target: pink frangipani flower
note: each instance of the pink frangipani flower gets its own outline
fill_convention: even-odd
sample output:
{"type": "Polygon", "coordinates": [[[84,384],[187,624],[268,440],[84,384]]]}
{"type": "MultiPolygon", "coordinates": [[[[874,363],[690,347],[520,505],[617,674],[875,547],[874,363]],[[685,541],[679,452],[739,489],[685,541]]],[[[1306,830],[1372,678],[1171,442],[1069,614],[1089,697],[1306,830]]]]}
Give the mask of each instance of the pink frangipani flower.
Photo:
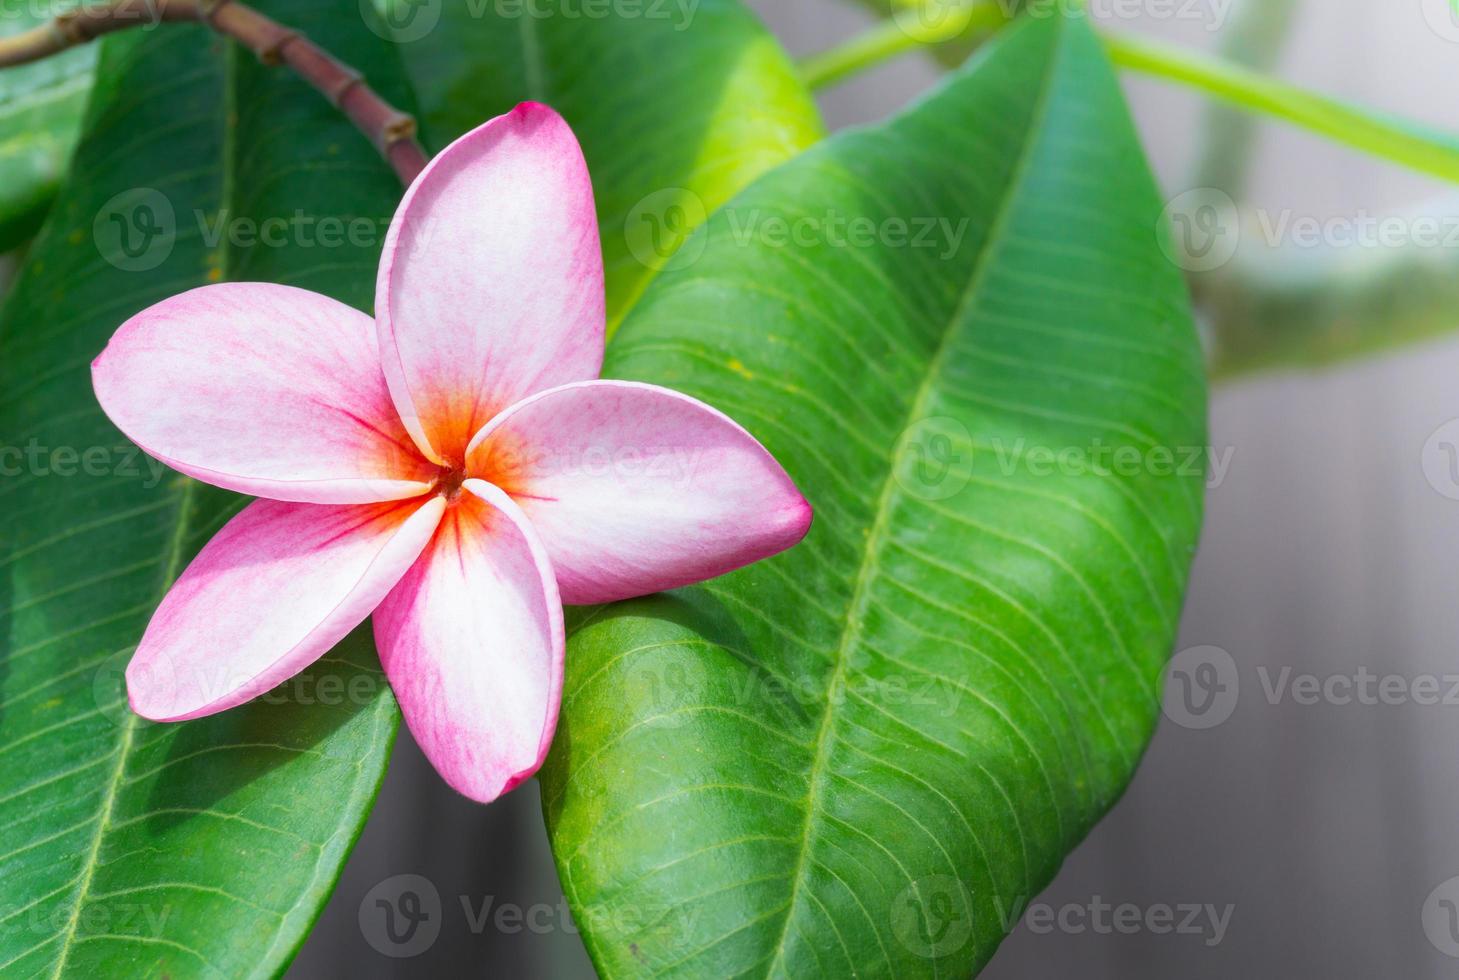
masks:
{"type": "Polygon", "coordinates": [[[461,137],[434,159],[407,191],[389,229],[377,278],[376,319],[316,293],[280,285],[237,283],[202,287],[160,302],[125,322],[93,365],[94,391],[111,421],[150,454],[197,480],[258,497],[218,532],[174,584],[153,617],[126,672],[131,708],[149,720],[181,722],[241,705],[308,667],[372,613],[380,659],[412,733],[443,778],[466,797],[489,802],[535,773],[556,729],[563,674],[563,605],[614,601],[704,580],[784,550],[805,536],[811,510],[783,469],[752,436],[720,412],[683,394],[647,384],[599,379],[606,333],[603,270],[591,184],[578,143],[563,119],[545,106],[527,103],[461,137]]]}

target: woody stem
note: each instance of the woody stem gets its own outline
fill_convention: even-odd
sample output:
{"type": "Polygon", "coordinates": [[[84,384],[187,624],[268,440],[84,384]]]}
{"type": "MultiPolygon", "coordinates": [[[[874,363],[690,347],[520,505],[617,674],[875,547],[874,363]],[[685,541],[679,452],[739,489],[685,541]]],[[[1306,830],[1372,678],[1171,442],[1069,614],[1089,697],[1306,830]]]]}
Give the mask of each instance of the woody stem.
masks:
{"type": "Polygon", "coordinates": [[[405,184],[409,185],[425,166],[427,158],[417,139],[415,118],[391,106],[363,80],[361,74],[333,57],[301,34],[278,23],[237,0],[116,0],[100,5],[85,5],[63,12],[46,24],[0,40],[0,68],[34,62],[115,31],[163,22],[200,22],[248,47],[266,64],[285,64],[343,112],[360,131],[369,138],[405,184]]]}

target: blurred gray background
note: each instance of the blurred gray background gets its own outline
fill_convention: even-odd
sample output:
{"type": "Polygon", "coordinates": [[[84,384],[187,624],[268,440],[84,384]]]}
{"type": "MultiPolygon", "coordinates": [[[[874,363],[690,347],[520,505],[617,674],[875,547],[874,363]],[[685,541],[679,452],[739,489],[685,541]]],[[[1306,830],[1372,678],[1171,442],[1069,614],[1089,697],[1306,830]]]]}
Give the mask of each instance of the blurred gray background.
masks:
{"type": "MultiPolygon", "coordinates": [[[[1445,955],[1441,899],[1459,899],[1459,863],[1459,705],[1300,703],[1288,690],[1274,700],[1266,689],[1303,673],[1319,678],[1396,675],[1411,689],[1425,675],[1459,674],[1459,503],[1441,494],[1424,474],[1425,446],[1434,465],[1431,433],[1459,414],[1459,341],[1439,341],[1344,366],[1246,379],[1213,390],[1211,441],[1217,452],[1231,450],[1229,472],[1208,494],[1208,517],[1177,649],[1214,646],[1230,653],[1238,692],[1229,720],[1202,730],[1165,720],[1128,795],[1072,856],[1038,905],[1078,911],[1082,928],[1017,928],[983,976],[995,978],[1078,976],[1091,980],[1184,977],[1444,978],[1459,975],[1459,959],[1445,955]],[[1224,933],[1175,934],[1093,928],[1099,904],[1149,910],[1197,905],[1231,910],[1224,933]]],[[[402,732],[387,784],[336,894],[290,974],[298,978],[487,976],[592,977],[592,970],[564,912],[540,820],[535,783],[484,809],[452,795],[402,732]],[[446,927],[428,953],[392,960],[367,943],[357,917],[373,886],[403,873],[428,877],[447,907],[446,927]],[[485,901],[539,909],[519,931],[470,928],[461,897],[479,914],[485,901]]],[[[1278,72],[1293,81],[1459,132],[1459,29],[1448,39],[1428,28],[1423,0],[1305,0],[1278,72]]],[[[1421,205],[1446,189],[1433,181],[1282,126],[1263,124],[1249,191],[1251,205],[1320,218],[1378,214],[1421,205]]],[[[1202,97],[1142,78],[1126,78],[1139,124],[1168,197],[1190,188],[1202,97]]],[[[824,93],[822,105],[832,128],[885,116],[937,79],[937,68],[915,53],[824,93]]],[[[872,21],[842,0],[752,0],[794,54],[814,52],[858,32],[872,21]]],[[[1204,18],[1146,15],[1107,24],[1209,49],[1223,3],[1206,0],[1204,18]]]]}

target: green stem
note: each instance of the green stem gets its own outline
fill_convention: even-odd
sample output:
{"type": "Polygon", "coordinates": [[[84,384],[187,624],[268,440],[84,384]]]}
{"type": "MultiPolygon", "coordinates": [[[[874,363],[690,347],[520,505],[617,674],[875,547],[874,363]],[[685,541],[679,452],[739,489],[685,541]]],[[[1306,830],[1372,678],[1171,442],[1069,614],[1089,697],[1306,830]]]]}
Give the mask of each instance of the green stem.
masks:
{"type": "Polygon", "coordinates": [[[1121,67],[1194,87],[1245,109],[1271,115],[1337,141],[1444,179],[1459,182],[1459,140],[1414,123],[1353,106],[1304,90],[1234,64],[1194,52],[1141,39],[1105,35],[1104,43],[1113,61],[1121,67]]]}
{"type": "Polygon", "coordinates": [[[274,21],[238,0],[106,0],[69,7],[44,24],[0,39],[0,69],[38,61],[110,33],[136,27],[147,30],[163,22],[198,22],[249,47],[265,64],[285,64],[328,99],[367,136],[396,171],[403,184],[409,185],[427,164],[427,158],[416,138],[416,120],[383,100],[356,71],[332,57],[301,34],[274,21]]]}
{"type": "MultiPolygon", "coordinates": [[[[1459,139],[1421,125],[1312,93],[1233,63],[1174,46],[1142,39],[1102,34],[1102,39],[1111,58],[1118,66],[1193,87],[1246,110],[1278,118],[1333,140],[1450,181],[1459,182],[1459,139]]],[[[940,44],[966,32],[970,25],[960,21],[946,30],[908,31],[893,20],[833,49],[805,60],[802,73],[812,88],[822,87],[917,47],[940,44]]],[[[984,27],[998,26],[1004,20],[1000,4],[994,1],[973,7],[974,20],[984,27]]]]}
{"type": "Polygon", "coordinates": [[[889,60],[904,52],[921,46],[920,42],[912,38],[893,21],[888,20],[836,47],[803,60],[801,64],[801,72],[808,86],[813,89],[824,87],[863,70],[889,60]]]}
{"type": "MultiPolygon", "coordinates": [[[[1259,118],[1221,100],[1214,100],[1204,109],[1199,141],[1198,163],[1191,187],[1217,187],[1234,198],[1242,197],[1259,133],[1259,118]]],[[[1277,64],[1295,18],[1298,0],[1238,0],[1232,19],[1222,32],[1219,50],[1220,56],[1251,71],[1270,72],[1277,64]]]]}
{"type": "Polygon", "coordinates": [[[802,75],[811,89],[824,87],[912,50],[939,45],[975,32],[987,32],[1003,25],[1008,19],[999,0],[986,0],[971,5],[963,16],[942,17],[938,26],[921,26],[894,16],[841,44],[824,52],[805,58],[801,64],[802,75]]]}

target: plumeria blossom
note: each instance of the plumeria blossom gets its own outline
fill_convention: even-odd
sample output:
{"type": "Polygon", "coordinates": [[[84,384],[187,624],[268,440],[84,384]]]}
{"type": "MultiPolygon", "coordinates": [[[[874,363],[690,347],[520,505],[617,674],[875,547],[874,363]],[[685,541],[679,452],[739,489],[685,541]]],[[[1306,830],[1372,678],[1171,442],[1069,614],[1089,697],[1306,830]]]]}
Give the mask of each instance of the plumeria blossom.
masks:
{"type": "Polygon", "coordinates": [[[459,792],[485,803],[538,770],[556,726],[563,676],[563,604],[602,603],[694,583],[779,552],[805,536],[811,510],[782,468],[752,436],[722,413],[684,394],[646,384],[600,379],[605,333],[603,269],[591,185],[577,139],[554,111],[529,102],[463,136],[434,159],[407,191],[390,227],[377,277],[376,318],[300,288],[257,283],[216,284],[173,296],[125,322],[93,365],[94,390],[109,418],[139,446],[189,477],[258,497],[218,532],[174,584],[153,617],[126,672],[131,708],[157,722],[195,719],[245,703],[305,669],[371,614],[381,661],[412,733],[439,772],[459,792]]]}

